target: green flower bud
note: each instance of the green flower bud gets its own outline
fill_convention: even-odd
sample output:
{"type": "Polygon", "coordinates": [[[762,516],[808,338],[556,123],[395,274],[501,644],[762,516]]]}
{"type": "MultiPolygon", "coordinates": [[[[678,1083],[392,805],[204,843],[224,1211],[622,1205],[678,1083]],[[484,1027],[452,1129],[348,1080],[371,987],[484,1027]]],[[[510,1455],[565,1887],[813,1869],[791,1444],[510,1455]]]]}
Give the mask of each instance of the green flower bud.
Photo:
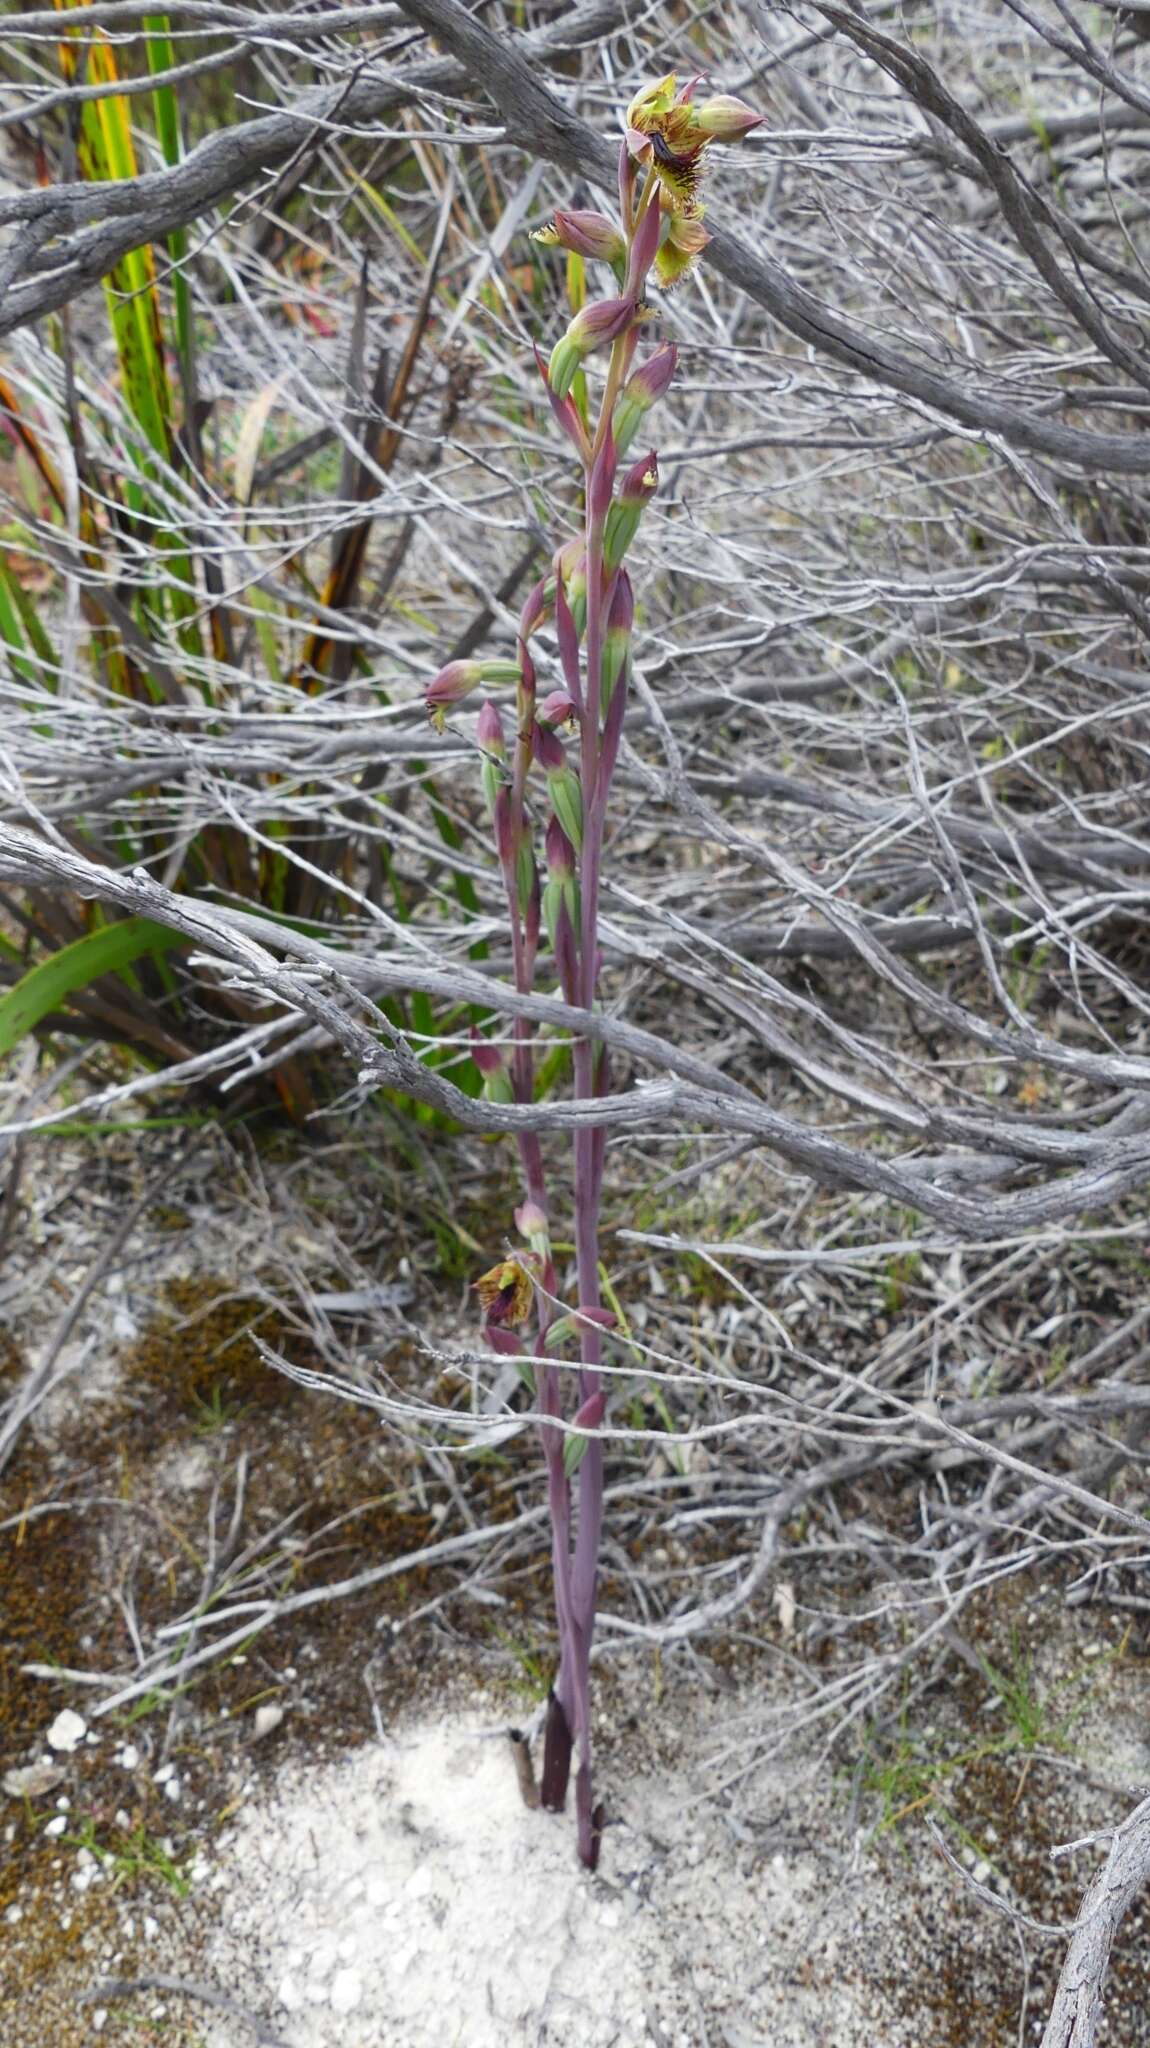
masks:
{"type": "Polygon", "coordinates": [[[563,831],[577,854],[581,849],[583,830],[583,799],[579,778],[573,769],[566,767],[548,775],[548,788],[555,814],[563,831]]]}

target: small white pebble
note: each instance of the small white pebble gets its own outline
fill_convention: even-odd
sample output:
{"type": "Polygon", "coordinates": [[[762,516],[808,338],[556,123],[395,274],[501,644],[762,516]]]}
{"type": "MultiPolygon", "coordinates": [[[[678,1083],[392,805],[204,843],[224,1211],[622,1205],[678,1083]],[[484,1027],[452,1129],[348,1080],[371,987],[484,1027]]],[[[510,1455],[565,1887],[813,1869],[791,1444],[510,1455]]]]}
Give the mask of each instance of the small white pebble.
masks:
{"type": "Polygon", "coordinates": [[[16,1924],[23,1918],[23,1908],[18,1904],[13,1904],[7,1910],[5,1914],[5,1918],[8,1924],[16,1924]]]}
{"type": "Polygon", "coordinates": [[[253,1740],[259,1741],[276,1730],[284,1720],[284,1710],[282,1706],[272,1703],[265,1703],[256,1709],[253,1724],[253,1740]]]}
{"type": "Polygon", "coordinates": [[[363,1994],[362,1978],[354,1968],[345,1968],[337,1971],[331,1986],[330,2003],[334,2012],[342,2015],[351,2013],[359,2003],[363,1994]]]}
{"type": "Polygon", "coordinates": [[[46,1824],[44,1832],[47,1837],[57,1837],[63,1834],[67,1827],[68,1823],[66,1815],[61,1814],[55,1817],[46,1824]]]}
{"type": "Polygon", "coordinates": [[[161,1786],[167,1783],[173,1776],[175,1772],[175,1766],[169,1762],[161,1765],[153,1775],[153,1780],[156,1785],[161,1786]]]}
{"type": "Polygon", "coordinates": [[[140,1760],[140,1753],[136,1746],[128,1744],[121,1751],[116,1761],[126,1770],[130,1771],[136,1769],[140,1760]]]}
{"type": "Polygon", "coordinates": [[[47,1733],[47,1740],[52,1750],[71,1754],[79,1745],[87,1732],[87,1725],[81,1716],[70,1709],[64,1709],[56,1716],[47,1733]]]}
{"type": "Polygon", "coordinates": [[[102,2030],[106,2023],[108,2016],[108,2010],[105,2008],[97,2008],[93,2014],[92,2019],[93,2030],[98,2032],[102,2030]]]}
{"type": "Polygon", "coordinates": [[[303,1995],[296,1979],[290,1975],[285,1975],[280,1982],[277,1994],[280,2005],[290,2012],[298,2012],[303,2005],[303,1995]]]}
{"type": "Polygon", "coordinates": [[[146,1940],[154,1940],[159,1932],[159,1923],[152,1915],[145,1915],[143,1921],[143,1935],[146,1940]]]}

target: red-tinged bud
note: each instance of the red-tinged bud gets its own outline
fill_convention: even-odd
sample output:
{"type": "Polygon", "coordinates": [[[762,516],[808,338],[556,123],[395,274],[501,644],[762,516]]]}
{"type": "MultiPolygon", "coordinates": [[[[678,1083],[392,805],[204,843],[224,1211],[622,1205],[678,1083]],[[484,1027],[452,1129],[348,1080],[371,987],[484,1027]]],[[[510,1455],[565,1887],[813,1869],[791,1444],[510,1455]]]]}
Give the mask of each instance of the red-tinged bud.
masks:
{"type": "Polygon", "coordinates": [[[633,590],[626,569],[620,569],[608,613],[602,648],[600,687],[600,705],[603,712],[607,711],[620,675],[625,672],[630,657],[634,612],[633,590]]]}
{"type": "Polygon", "coordinates": [[[565,691],[558,690],[550,693],[539,709],[539,718],[543,724],[556,728],[562,727],[571,730],[578,724],[580,715],[578,706],[565,691]]]}
{"type": "Polygon", "coordinates": [[[481,784],[489,813],[493,815],[499,792],[503,785],[503,773],[500,765],[507,758],[502,719],[497,706],[489,699],[484,699],[477,723],[477,738],[482,752],[481,771],[481,784]]]}
{"type": "Polygon", "coordinates": [[[545,846],[548,878],[542,893],[542,913],[552,948],[559,963],[564,987],[568,992],[574,989],[577,969],[575,935],[580,919],[580,888],[575,876],[575,852],[557,817],[551,817],[546,830],[545,846]]]}
{"type": "Polygon", "coordinates": [[[606,630],[608,634],[615,633],[630,636],[634,622],[634,602],[633,587],[628,572],[623,568],[616,578],[608,613],[606,630]]]}
{"type": "Polygon", "coordinates": [[[549,774],[560,772],[567,768],[566,754],[561,741],[553,730],[536,722],[532,726],[531,739],[532,758],[549,774]]]}
{"type": "Polygon", "coordinates": [[[435,723],[442,729],[444,711],[463,701],[479,683],[505,684],[519,682],[521,665],[517,662],[495,660],[485,661],[463,660],[450,663],[435,676],[425,690],[425,703],[435,723]]]}
{"type": "Polygon", "coordinates": [[[476,660],[459,660],[447,664],[426,687],[424,694],[425,702],[434,722],[442,729],[444,711],[463,701],[482,679],[482,664],[476,660]]]}
{"type": "Polygon", "coordinates": [[[598,1307],[587,1306],[580,1304],[575,1313],[577,1322],[594,1324],[598,1328],[608,1331],[615,1329],[618,1323],[618,1317],[611,1311],[598,1307]]]}
{"type": "Polygon", "coordinates": [[[554,606],[555,587],[553,575],[536,583],[528,594],[521,611],[519,623],[519,637],[525,643],[537,629],[548,621],[554,606]]]}
{"type": "Polygon", "coordinates": [[[560,401],[567,397],[575,375],[586,356],[613,341],[630,326],[636,315],[635,300],[629,296],[591,302],[577,314],[552,352],[548,373],[549,388],[560,401]]]}
{"type": "Polygon", "coordinates": [[[657,455],[653,452],[632,464],[624,475],[620,489],[620,501],[624,504],[635,502],[644,507],[658,487],[658,466],[657,455]]]}
{"type": "Polygon", "coordinates": [[[493,1352],[510,1357],[521,1357],[523,1348],[521,1341],[513,1332],[498,1325],[488,1323],[484,1328],[483,1334],[486,1343],[493,1352]]]}
{"type": "Polygon", "coordinates": [[[573,1433],[568,1434],[564,1439],[563,1461],[565,1474],[569,1479],[577,1471],[590,1445],[589,1436],[578,1432],[598,1428],[602,1422],[607,1402],[606,1393],[601,1390],[589,1397],[581,1406],[574,1419],[573,1433]]]}
{"type": "Polygon", "coordinates": [[[549,1226],[546,1215],[536,1202],[529,1200],[515,1209],[514,1216],[516,1227],[540,1258],[547,1258],[550,1254],[549,1226]]]}
{"type": "Polygon", "coordinates": [[[583,1429],[597,1429],[603,1421],[607,1405],[607,1393],[601,1390],[593,1394],[581,1405],[574,1418],[574,1426],[583,1429]]]}
{"type": "Polygon", "coordinates": [[[546,828],[545,839],[545,857],[549,877],[553,880],[561,881],[570,880],[575,874],[575,856],[573,847],[557,817],[552,816],[546,828]]]}
{"type": "Polygon", "coordinates": [[[716,95],[692,107],[694,130],[711,142],[730,143],[739,141],[754,128],[762,124],[764,118],[744,102],[730,95],[716,95]]]}
{"type": "Polygon", "coordinates": [[[625,261],[626,247],[623,236],[609,219],[596,211],[574,210],[557,212],[550,223],[533,233],[532,238],[546,247],[558,246],[587,258],[615,264],[625,261]]]}
{"type": "Polygon", "coordinates": [[[506,748],[503,722],[499,709],[491,699],[485,699],[481,707],[477,723],[476,734],[479,745],[488,753],[500,760],[506,759],[506,748]]]}
{"type": "Polygon", "coordinates": [[[555,815],[577,855],[581,849],[583,829],[583,798],[579,778],[571,768],[565,767],[548,775],[548,788],[555,815]]]}
{"type": "Polygon", "coordinates": [[[673,377],[677,362],[677,349],[673,343],[665,343],[655,350],[649,359],[634,371],[623,390],[615,410],[613,429],[618,454],[622,455],[631,444],[648,411],[665,393],[673,377]]]}
{"type": "Polygon", "coordinates": [[[503,1049],[488,1042],[474,1025],[470,1028],[471,1056],[479,1072],[485,1079],[503,1070],[506,1065],[506,1056],[503,1049]]]}
{"type": "Polygon", "coordinates": [[[603,550],[604,567],[610,572],[619,567],[636,533],[643,511],[658,487],[657,457],[653,453],[631,466],[624,476],[617,501],[611,507],[605,527],[603,550]]]}
{"type": "Polygon", "coordinates": [[[635,232],[631,248],[626,275],[626,288],[638,298],[658,248],[661,224],[658,205],[648,205],[635,232]]]}

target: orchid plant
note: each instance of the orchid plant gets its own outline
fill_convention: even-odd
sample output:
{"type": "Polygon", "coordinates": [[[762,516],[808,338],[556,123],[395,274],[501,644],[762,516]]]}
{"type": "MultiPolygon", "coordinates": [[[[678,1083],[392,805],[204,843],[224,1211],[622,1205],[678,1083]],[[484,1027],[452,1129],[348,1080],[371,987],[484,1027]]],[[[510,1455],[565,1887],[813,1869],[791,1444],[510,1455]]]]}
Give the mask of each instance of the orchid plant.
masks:
{"type": "MultiPolygon", "coordinates": [[[[583,529],[557,548],[549,573],[530,592],[520,614],[516,662],[456,661],[427,686],[426,701],[437,724],[478,685],[515,686],[514,735],[493,699],[483,701],[477,724],[483,783],[507,897],[515,987],[529,993],[548,954],[567,1004],[591,1014],[598,993],[600,888],[605,825],[629,688],[635,600],[625,558],[659,482],[656,453],[622,464],[675,373],[676,348],[664,341],[636,366],[640,336],[653,314],[645,295],[652,280],[665,291],[680,281],[709,239],[698,194],[704,156],[711,144],[737,142],[761,120],[745,103],[726,95],[698,98],[698,79],[681,88],[673,74],[640,89],[627,110],[618,168],[620,223],[592,211],[560,212],[534,239],[607,266],[614,275],[614,294],[580,306],[546,361],[535,351],[551,410],[582,466],[583,529]],[[540,698],[531,640],[553,623],[563,683],[540,698]],[[607,350],[606,373],[593,423],[583,365],[607,350]]],[[[575,1132],[573,1174],[576,1304],[568,1307],[561,1296],[552,1248],[548,1176],[538,1135],[518,1136],[525,1199],[514,1215],[521,1242],[476,1283],[488,1346],[516,1358],[534,1400],[547,1472],[560,1659],[547,1710],[540,1801],[551,1811],[565,1807],[573,1755],[579,1857],[592,1870],[597,1864],[604,1809],[592,1797],[589,1674],[603,1512],[602,1345],[615,1320],[601,1303],[599,1234],[605,1131],[589,1121],[575,1132]],[[564,1404],[563,1389],[578,1348],[578,1400],[564,1404]]],[[[530,1104],[535,1088],[532,1029],[519,1017],[509,1051],[477,1036],[472,1049],[489,1098],[530,1104]]],[[[578,1099],[603,1098],[612,1084],[605,1044],[580,1036],[573,1046],[574,1092],[578,1099]]]]}

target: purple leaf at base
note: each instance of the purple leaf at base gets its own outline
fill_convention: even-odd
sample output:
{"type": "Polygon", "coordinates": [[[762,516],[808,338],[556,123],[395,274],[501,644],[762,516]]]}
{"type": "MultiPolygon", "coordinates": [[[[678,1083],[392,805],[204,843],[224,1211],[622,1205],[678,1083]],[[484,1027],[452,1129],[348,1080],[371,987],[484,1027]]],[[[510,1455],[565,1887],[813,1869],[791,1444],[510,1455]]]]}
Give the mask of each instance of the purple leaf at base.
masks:
{"type": "Polygon", "coordinates": [[[573,1745],[571,1731],[562,1705],[553,1689],[549,1694],[546,1720],[543,1765],[540,1783],[540,1803],[547,1811],[560,1812],[565,1809],[573,1745]]]}

